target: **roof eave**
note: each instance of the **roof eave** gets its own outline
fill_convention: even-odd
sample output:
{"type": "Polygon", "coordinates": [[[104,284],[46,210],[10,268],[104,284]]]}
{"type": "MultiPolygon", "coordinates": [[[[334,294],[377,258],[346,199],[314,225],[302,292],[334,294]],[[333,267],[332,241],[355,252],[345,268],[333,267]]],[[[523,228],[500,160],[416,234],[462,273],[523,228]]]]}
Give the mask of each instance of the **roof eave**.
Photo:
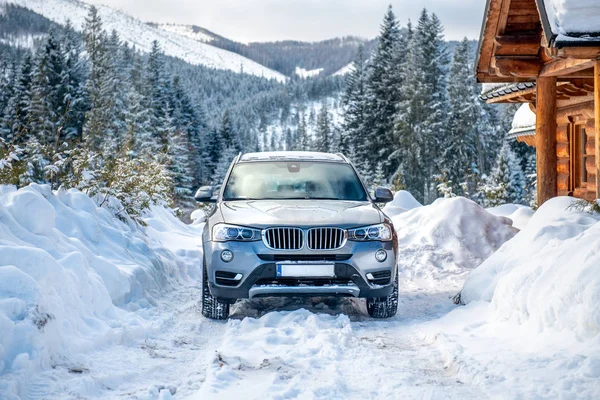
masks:
{"type": "Polygon", "coordinates": [[[491,0],[487,0],[484,12],[478,45],[475,63],[474,63],[476,79],[479,82],[478,76],[480,71],[479,67],[481,55],[482,46],[484,39],[485,34],[490,6],[491,0]]]}

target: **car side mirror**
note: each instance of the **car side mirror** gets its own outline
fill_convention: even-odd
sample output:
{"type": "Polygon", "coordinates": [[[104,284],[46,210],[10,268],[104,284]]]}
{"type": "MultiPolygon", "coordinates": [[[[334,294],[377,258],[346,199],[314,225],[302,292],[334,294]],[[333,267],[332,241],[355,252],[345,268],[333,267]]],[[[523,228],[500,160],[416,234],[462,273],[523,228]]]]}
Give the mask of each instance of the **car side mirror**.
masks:
{"type": "Polygon", "coordinates": [[[390,189],[383,187],[379,187],[375,189],[375,197],[374,201],[377,203],[386,203],[391,202],[394,198],[393,194],[390,189]]]}
{"type": "Polygon", "coordinates": [[[215,203],[216,201],[217,200],[213,198],[213,187],[211,186],[203,186],[198,189],[194,196],[195,201],[202,203],[215,203]]]}

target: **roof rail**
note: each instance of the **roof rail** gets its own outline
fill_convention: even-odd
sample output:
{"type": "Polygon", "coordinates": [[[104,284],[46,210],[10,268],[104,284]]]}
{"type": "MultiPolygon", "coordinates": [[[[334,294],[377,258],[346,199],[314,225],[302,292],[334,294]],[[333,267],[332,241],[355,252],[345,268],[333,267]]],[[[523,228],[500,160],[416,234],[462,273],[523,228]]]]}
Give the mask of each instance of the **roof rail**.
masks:
{"type": "Polygon", "coordinates": [[[237,164],[241,158],[243,154],[242,152],[239,152],[237,156],[234,158],[234,162],[232,163],[237,164]]]}
{"type": "Polygon", "coordinates": [[[349,159],[343,154],[344,153],[339,152],[335,154],[339,156],[347,163],[350,163],[349,159]]]}

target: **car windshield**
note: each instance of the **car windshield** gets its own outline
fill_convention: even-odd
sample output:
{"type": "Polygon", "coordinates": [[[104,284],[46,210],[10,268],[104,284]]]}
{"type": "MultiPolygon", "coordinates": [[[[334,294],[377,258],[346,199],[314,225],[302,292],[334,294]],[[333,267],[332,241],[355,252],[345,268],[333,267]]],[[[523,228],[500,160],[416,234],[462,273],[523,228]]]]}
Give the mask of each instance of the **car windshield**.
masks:
{"type": "Polygon", "coordinates": [[[357,175],[350,165],[342,163],[300,161],[302,162],[263,162],[241,163],[235,166],[228,180],[223,197],[224,201],[239,200],[292,199],[313,199],[359,201],[367,201],[368,197],[357,175]]]}

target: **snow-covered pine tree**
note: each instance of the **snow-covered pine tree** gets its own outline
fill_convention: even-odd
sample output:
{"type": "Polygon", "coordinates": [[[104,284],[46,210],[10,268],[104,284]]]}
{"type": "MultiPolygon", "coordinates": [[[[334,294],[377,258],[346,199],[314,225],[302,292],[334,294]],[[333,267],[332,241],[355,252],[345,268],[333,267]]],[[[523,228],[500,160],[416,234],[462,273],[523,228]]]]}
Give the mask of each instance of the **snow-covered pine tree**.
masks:
{"type": "MultiPolygon", "coordinates": [[[[153,122],[159,120],[162,116],[164,107],[166,107],[169,101],[170,84],[164,66],[164,56],[156,39],[152,44],[152,47],[147,59],[146,69],[145,74],[144,91],[148,99],[151,112],[151,126],[157,126],[153,122]]],[[[169,139],[157,131],[153,136],[151,146],[157,146],[160,148],[165,148],[169,139]]]]}
{"type": "Polygon", "coordinates": [[[18,71],[10,85],[10,89],[7,89],[7,94],[10,94],[7,104],[3,110],[2,121],[0,125],[1,131],[1,136],[8,142],[18,145],[27,141],[29,137],[28,131],[29,127],[28,123],[29,119],[28,111],[30,106],[31,96],[31,84],[32,62],[31,54],[27,52],[24,56],[18,71]]]}
{"type": "Polygon", "coordinates": [[[190,159],[189,145],[187,132],[176,127],[174,120],[171,116],[169,108],[165,106],[163,121],[164,127],[169,130],[166,134],[168,141],[167,155],[168,159],[168,169],[174,184],[174,194],[177,200],[185,200],[192,195],[194,176],[193,177],[192,162],[190,159]]]}
{"type": "Polygon", "coordinates": [[[303,112],[300,115],[300,120],[296,136],[297,136],[299,144],[298,149],[302,151],[307,151],[311,150],[311,140],[309,136],[306,118],[303,112]]]}
{"type": "Polygon", "coordinates": [[[293,148],[294,140],[292,132],[292,131],[289,127],[285,129],[285,150],[287,151],[291,151],[293,148]]]}
{"type": "Polygon", "coordinates": [[[364,47],[361,43],[358,48],[357,54],[352,65],[352,71],[347,75],[345,85],[345,90],[342,96],[343,114],[343,121],[342,130],[340,136],[340,151],[345,154],[352,153],[355,161],[361,163],[368,158],[368,148],[364,139],[367,135],[366,114],[365,73],[365,67],[366,59],[364,51],[364,47]]]}
{"type": "Polygon", "coordinates": [[[220,130],[220,134],[224,145],[226,149],[227,148],[231,147],[236,149],[240,146],[236,135],[233,128],[230,111],[226,110],[223,114],[221,122],[220,130]]]}
{"type": "Polygon", "coordinates": [[[422,12],[415,30],[409,25],[408,34],[408,46],[404,71],[401,99],[396,110],[396,134],[400,145],[396,154],[401,162],[401,172],[407,188],[419,201],[430,202],[437,196],[435,178],[439,173],[438,167],[447,118],[446,90],[447,68],[447,52],[443,38],[443,29],[439,20],[434,14],[430,16],[425,8],[422,12]]]}
{"type": "Polygon", "coordinates": [[[206,156],[205,156],[207,168],[208,176],[212,179],[214,173],[221,158],[222,153],[224,149],[223,141],[219,131],[215,129],[211,129],[208,137],[208,141],[206,149],[206,156]]]}
{"type": "Polygon", "coordinates": [[[368,67],[368,76],[365,87],[367,103],[367,117],[365,125],[368,129],[368,134],[363,136],[362,140],[367,146],[366,152],[370,169],[374,169],[379,161],[384,162],[384,170],[388,176],[396,169],[395,162],[389,159],[393,151],[394,118],[400,97],[402,60],[405,46],[396,17],[390,4],[383,21],[378,38],[378,45],[372,56],[372,60],[368,67]]]}
{"type": "Polygon", "coordinates": [[[31,93],[31,101],[29,107],[29,125],[30,133],[37,138],[42,146],[58,146],[59,137],[62,121],[67,118],[68,111],[63,101],[67,89],[63,84],[64,61],[60,46],[52,30],[43,45],[39,47],[36,53],[32,72],[31,93]]]}
{"type": "Polygon", "coordinates": [[[492,207],[507,203],[522,203],[525,186],[525,176],[517,159],[509,143],[505,142],[498,155],[496,165],[493,171],[485,180],[480,190],[484,195],[484,207],[492,207]]]}
{"type": "Polygon", "coordinates": [[[443,141],[441,157],[444,161],[442,165],[443,174],[451,189],[453,194],[464,196],[463,187],[465,183],[472,194],[476,188],[469,184],[477,180],[473,176],[478,170],[478,148],[480,141],[478,133],[479,111],[476,85],[469,60],[469,42],[466,38],[456,47],[450,71],[450,76],[448,88],[449,106],[449,119],[445,137],[443,141]]]}
{"type": "Polygon", "coordinates": [[[315,141],[315,151],[326,152],[330,152],[332,145],[332,133],[330,116],[328,107],[326,102],[323,102],[317,117],[317,125],[315,141]]]}
{"type": "Polygon", "coordinates": [[[182,86],[181,81],[179,76],[174,76],[172,84],[171,97],[171,101],[173,105],[173,118],[176,129],[185,133],[187,137],[188,147],[188,157],[190,165],[192,177],[191,187],[197,187],[201,185],[203,177],[206,174],[203,155],[203,135],[205,128],[196,111],[189,97],[182,86]]]}
{"type": "Polygon", "coordinates": [[[80,139],[81,137],[85,114],[89,105],[87,95],[85,84],[87,78],[88,66],[85,59],[81,57],[83,50],[83,44],[78,34],[73,27],[69,19],[67,21],[62,38],[65,67],[62,78],[62,83],[65,88],[65,95],[62,100],[65,104],[65,109],[69,109],[68,116],[63,122],[62,137],[67,140],[71,140],[80,139]]]}
{"type": "Polygon", "coordinates": [[[226,147],[223,151],[216,166],[210,182],[213,186],[221,185],[222,184],[229,167],[231,163],[237,154],[236,148],[230,147],[226,147]]]}

